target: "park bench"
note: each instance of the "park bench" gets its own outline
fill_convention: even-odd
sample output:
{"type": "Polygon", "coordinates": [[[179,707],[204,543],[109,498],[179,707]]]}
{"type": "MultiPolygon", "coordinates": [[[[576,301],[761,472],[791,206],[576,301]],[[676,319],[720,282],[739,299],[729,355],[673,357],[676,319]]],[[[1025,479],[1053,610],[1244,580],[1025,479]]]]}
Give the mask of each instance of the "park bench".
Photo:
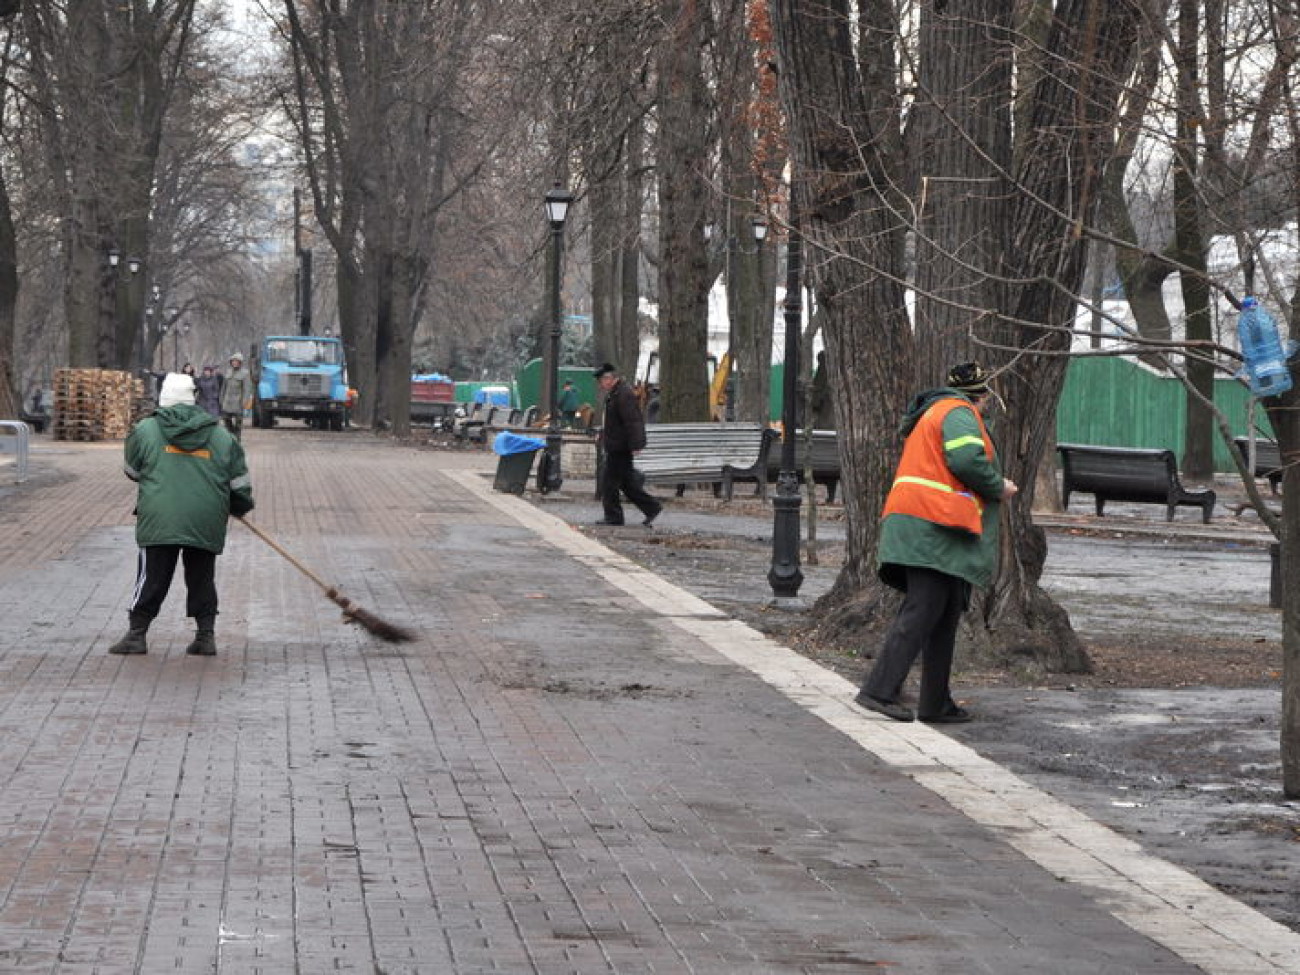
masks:
{"type": "MultiPolygon", "coordinates": [[[[801,483],[804,479],[807,456],[811,458],[811,471],[814,484],[824,485],[827,490],[827,503],[834,503],[841,474],[837,432],[833,430],[813,430],[810,455],[806,430],[796,432],[795,447],[795,470],[801,483]]],[[[779,474],[782,462],[783,446],[779,438],[772,446],[768,455],[767,482],[775,482],[779,474]]],[[[765,489],[759,492],[765,497],[765,489]]]]}
{"type": "MultiPolygon", "coordinates": [[[[1268,480],[1272,494],[1276,495],[1280,494],[1280,486],[1284,473],[1279,446],[1275,441],[1258,439],[1255,442],[1255,454],[1253,472],[1254,478],[1264,478],[1268,480]]],[[[1246,437],[1236,437],[1234,443],[1246,465],[1250,463],[1250,440],[1246,437]]]]}
{"type": "Polygon", "coordinates": [[[49,413],[43,410],[39,412],[31,412],[25,409],[20,410],[19,420],[25,423],[36,433],[43,433],[50,422],[51,418],[49,413]]]}
{"type": "Polygon", "coordinates": [[[1217,496],[1213,490],[1190,491],[1183,487],[1179,479],[1176,458],[1172,450],[1061,444],[1057,447],[1062,463],[1062,504],[1067,510],[1070,496],[1074,491],[1094,494],[1096,514],[1102,516],[1105,503],[1111,501],[1162,504],[1166,506],[1167,520],[1172,522],[1177,506],[1200,506],[1204,523],[1209,523],[1217,496]]]}
{"type": "Polygon", "coordinates": [[[647,446],[637,455],[636,466],[649,484],[675,484],[677,496],[682,496],[687,485],[705,483],[711,485],[715,496],[721,496],[723,484],[736,479],[766,477],[767,453],[777,434],[764,424],[752,423],[680,423],[647,425],[647,446]]]}

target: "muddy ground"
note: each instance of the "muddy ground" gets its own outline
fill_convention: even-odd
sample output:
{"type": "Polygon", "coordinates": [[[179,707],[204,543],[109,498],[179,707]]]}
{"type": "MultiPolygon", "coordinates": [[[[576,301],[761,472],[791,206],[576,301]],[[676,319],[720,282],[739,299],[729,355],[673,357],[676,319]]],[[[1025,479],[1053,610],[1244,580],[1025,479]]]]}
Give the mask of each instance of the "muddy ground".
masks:
{"type": "MultiPolygon", "coordinates": [[[[1208,529],[1183,511],[1174,525],[1164,524],[1162,511],[1152,506],[1115,507],[1104,519],[1078,514],[1042,518],[1050,539],[1044,587],[1066,607],[1096,666],[1095,673],[1028,680],[1013,674],[959,672],[953,690],[978,720],[944,730],[1046,790],[1295,930],[1300,926],[1300,803],[1283,801],[1280,786],[1279,736],[1281,657],[1279,611],[1269,608],[1269,537],[1250,514],[1238,519],[1222,508],[1208,529]]],[[[588,483],[569,481],[560,497],[528,495],[538,504],[727,612],[857,681],[871,662],[863,656],[819,646],[807,639],[816,599],[833,581],[842,551],[838,508],[822,508],[818,565],[803,564],[802,608],[773,608],[766,576],[771,559],[772,509],[753,498],[722,503],[699,491],[670,501],[655,530],[643,529],[630,508],[628,528],[590,527],[601,514],[588,483]]]]}

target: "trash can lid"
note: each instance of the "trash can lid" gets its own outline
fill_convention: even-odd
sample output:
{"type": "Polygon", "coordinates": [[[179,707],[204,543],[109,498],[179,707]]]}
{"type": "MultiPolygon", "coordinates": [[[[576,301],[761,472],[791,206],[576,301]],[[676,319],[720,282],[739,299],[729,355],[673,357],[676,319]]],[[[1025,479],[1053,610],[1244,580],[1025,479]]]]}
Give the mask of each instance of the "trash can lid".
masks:
{"type": "Polygon", "coordinates": [[[522,436],[508,431],[504,431],[497,434],[493,442],[493,450],[499,455],[505,456],[542,449],[545,445],[545,441],[539,438],[522,436]]]}

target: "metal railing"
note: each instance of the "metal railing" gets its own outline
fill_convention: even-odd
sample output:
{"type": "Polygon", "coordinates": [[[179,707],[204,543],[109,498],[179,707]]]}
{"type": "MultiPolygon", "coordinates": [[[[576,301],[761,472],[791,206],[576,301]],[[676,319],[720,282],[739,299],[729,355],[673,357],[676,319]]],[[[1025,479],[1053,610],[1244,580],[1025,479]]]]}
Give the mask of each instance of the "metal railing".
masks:
{"type": "Polygon", "coordinates": [[[13,451],[16,455],[16,460],[17,471],[16,480],[20,483],[26,479],[28,468],[28,458],[30,442],[30,427],[25,422],[17,421],[0,420],[0,453],[13,451]],[[15,438],[12,446],[7,434],[11,432],[15,438]]]}

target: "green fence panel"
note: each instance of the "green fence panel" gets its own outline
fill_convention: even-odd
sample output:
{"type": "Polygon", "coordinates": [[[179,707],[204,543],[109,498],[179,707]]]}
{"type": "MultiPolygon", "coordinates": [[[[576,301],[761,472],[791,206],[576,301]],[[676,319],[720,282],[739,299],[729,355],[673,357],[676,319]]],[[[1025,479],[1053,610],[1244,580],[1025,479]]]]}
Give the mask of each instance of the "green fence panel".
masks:
{"type": "MultiPolygon", "coordinates": [[[[544,378],[542,358],[535,358],[526,363],[517,373],[515,385],[519,408],[525,409],[536,404],[540,413],[546,413],[546,404],[540,404],[544,378]]],[[[592,366],[561,366],[558,371],[560,389],[566,380],[571,381],[579,396],[579,403],[596,407],[599,395],[592,366]]]]}
{"type": "MultiPolygon", "coordinates": [[[[1119,357],[1074,358],[1069,364],[1057,414],[1057,442],[1097,445],[1168,449],[1182,456],[1186,425],[1186,391],[1178,379],[1160,375],[1130,359],[1119,357]]],[[[1215,379],[1214,396],[1216,407],[1225,413],[1234,436],[1246,436],[1250,394],[1245,386],[1233,378],[1215,379]]],[[[1225,472],[1235,470],[1227,448],[1215,432],[1214,449],[1215,470],[1225,472]]],[[[1273,438],[1273,432],[1262,407],[1257,405],[1255,413],[1259,436],[1273,438]]]]}

